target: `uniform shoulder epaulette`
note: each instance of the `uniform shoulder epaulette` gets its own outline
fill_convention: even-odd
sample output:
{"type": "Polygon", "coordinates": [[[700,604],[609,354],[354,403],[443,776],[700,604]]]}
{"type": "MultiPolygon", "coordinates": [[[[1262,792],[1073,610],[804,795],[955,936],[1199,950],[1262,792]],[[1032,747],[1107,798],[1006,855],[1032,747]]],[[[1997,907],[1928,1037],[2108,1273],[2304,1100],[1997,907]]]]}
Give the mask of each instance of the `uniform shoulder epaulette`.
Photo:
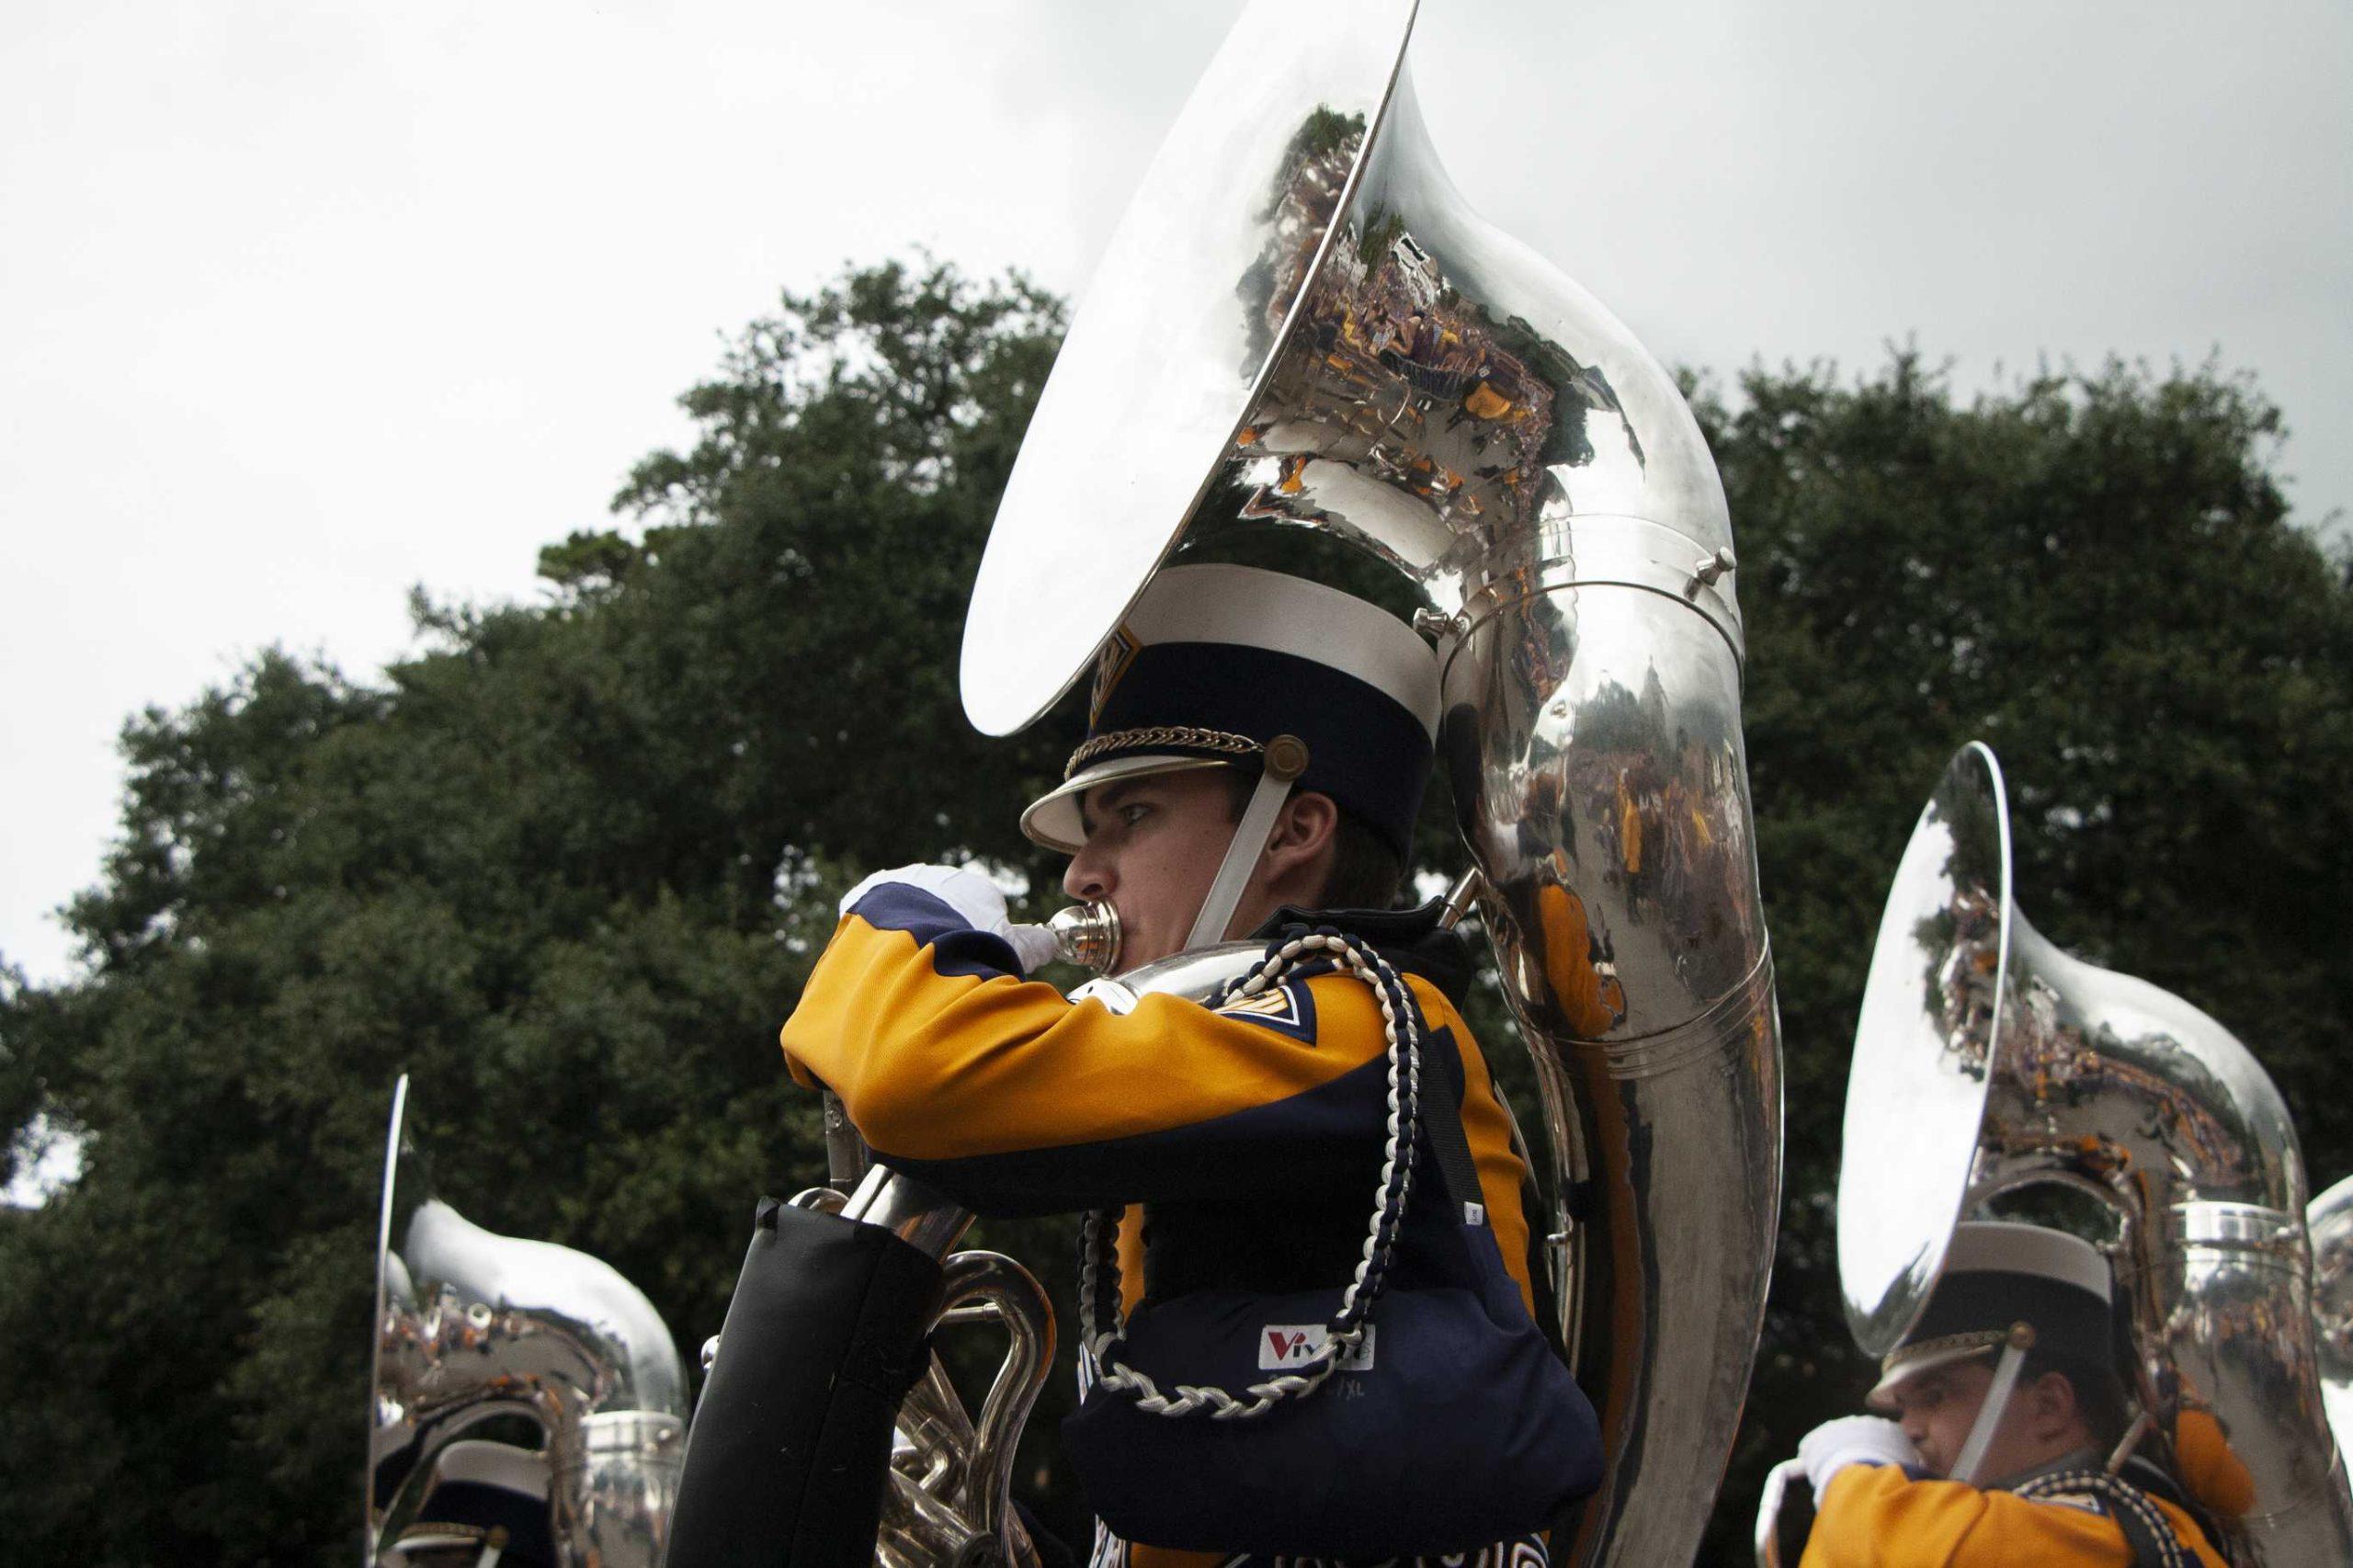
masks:
{"type": "Polygon", "coordinates": [[[1313,1044],[1316,1034],[1316,1011],[1306,978],[1296,978],[1251,996],[1238,996],[1213,1009],[1217,1014],[1258,1024],[1293,1039],[1313,1044]]]}
{"type": "Polygon", "coordinates": [[[2103,1471],[2073,1469],[2036,1477],[2014,1489],[2015,1494],[2029,1500],[2086,1508],[2116,1522],[2134,1553],[2138,1568],[2197,1568],[2197,1558],[2177,1535],[2172,1524],[2148,1493],[2103,1471]]]}

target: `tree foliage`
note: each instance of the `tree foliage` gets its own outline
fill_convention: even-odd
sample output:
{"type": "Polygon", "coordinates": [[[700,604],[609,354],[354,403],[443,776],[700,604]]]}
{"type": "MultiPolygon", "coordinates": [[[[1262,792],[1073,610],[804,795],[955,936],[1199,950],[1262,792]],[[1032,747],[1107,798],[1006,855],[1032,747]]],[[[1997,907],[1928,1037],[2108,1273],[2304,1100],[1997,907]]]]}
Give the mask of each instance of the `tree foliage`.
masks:
{"type": "MultiPolygon", "coordinates": [[[[1009,742],[974,736],[953,690],[961,611],[991,512],[1061,327],[1058,305],[1025,283],[892,265],[860,269],[745,330],[711,380],[685,395],[698,439],[639,462],[615,502],[629,529],[582,531],[542,552],[543,602],[474,608],[417,600],[418,650],[372,683],[272,653],[222,688],[131,722],[122,831],[97,885],[70,913],[88,964],[62,984],[0,981],[0,1104],[14,1170],[46,1125],[83,1139],[82,1176],[39,1209],[0,1211],[0,1377],[14,1419],[0,1430],[0,1531],[31,1560],[306,1563],[348,1550],[357,1515],[376,1180],[390,1084],[409,1070],[442,1190],[482,1224],[593,1250],[646,1290],[688,1348],[718,1325],[756,1196],[806,1186],[824,1166],[813,1104],[785,1083],[773,1039],[847,880],[877,865],[971,856],[1048,891],[1060,869],[1014,831],[1015,808],[1057,772],[1073,728],[1066,713],[1009,742]]],[[[2353,585],[2289,515],[2264,462],[2278,418],[2250,386],[2207,370],[2044,377],[1966,405],[1904,354],[1859,382],[1821,369],[1751,372],[1733,395],[1699,397],[1740,530],[1751,773],[1789,1055],[1790,1205],[1758,1381],[1713,1548],[1736,1562],[1758,1471],[1860,1386],[1838,1312],[1828,1212],[1848,1043],[1879,903],[1910,824],[1952,748],[1983,736],[2003,756],[2018,812],[2024,907],[2052,939],[2188,996],[2239,1030],[2286,1089],[2321,1178],[2353,1166],[2353,1099],[2330,1050],[2353,1017],[2336,893],[2353,876],[2336,788],[2353,765],[2353,585]]],[[[998,1227],[992,1239],[1066,1282],[1066,1226],[998,1227]]],[[[1051,1404],[1023,1480],[1048,1503],[1069,1501],[1051,1455],[1051,1404]]]]}

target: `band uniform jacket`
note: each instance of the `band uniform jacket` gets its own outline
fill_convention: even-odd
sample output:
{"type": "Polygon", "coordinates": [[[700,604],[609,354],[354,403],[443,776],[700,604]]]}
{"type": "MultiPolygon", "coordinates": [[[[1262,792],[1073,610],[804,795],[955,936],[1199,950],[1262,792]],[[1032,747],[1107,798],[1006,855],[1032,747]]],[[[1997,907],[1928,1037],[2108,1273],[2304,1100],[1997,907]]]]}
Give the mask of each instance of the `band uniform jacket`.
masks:
{"type": "MultiPolygon", "coordinates": [[[[1800,1568],[2004,1568],[2017,1564],[2047,1564],[2053,1568],[2131,1568],[2137,1557],[2102,1500],[2091,1494],[2030,1498],[1946,1480],[1915,1478],[1895,1465],[1853,1464],[1833,1475],[1818,1507],[1800,1568]]],[[[2228,1568],[2190,1514],[2167,1497],[2150,1496],[2190,1559],[2207,1568],[2228,1568]]]]}
{"type": "MultiPolygon", "coordinates": [[[[981,1215],[1039,1215],[1124,1206],[1118,1244],[1125,1305],[1217,1285],[1281,1291],[1345,1282],[1360,1249],[1386,1125],[1386,1037],[1371,989],[1346,973],[1318,972],[1215,1010],[1182,998],[1148,994],[1125,1014],[1025,979],[1008,945],[914,886],[881,884],[846,912],[780,1036],[795,1080],[831,1088],[879,1162],[916,1177],[981,1215]]],[[[1459,1062],[1462,1125],[1495,1242],[1525,1304],[1535,1310],[1521,1160],[1483,1056],[1448,992],[1468,977],[1471,964],[1459,937],[1436,929],[1436,908],[1346,919],[1400,970],[1425,1018],[1425,1071],[1448,1055],[1459,1062]]],[[[1227,1562],[1212,1555],[1097,1541],[1097,1561],[1149,1568],[1227,1562]]],[[[1504,1566],[1543,1562],[1541,1545],[1529,1540],[1464,1557],[1504,1566]]]]}

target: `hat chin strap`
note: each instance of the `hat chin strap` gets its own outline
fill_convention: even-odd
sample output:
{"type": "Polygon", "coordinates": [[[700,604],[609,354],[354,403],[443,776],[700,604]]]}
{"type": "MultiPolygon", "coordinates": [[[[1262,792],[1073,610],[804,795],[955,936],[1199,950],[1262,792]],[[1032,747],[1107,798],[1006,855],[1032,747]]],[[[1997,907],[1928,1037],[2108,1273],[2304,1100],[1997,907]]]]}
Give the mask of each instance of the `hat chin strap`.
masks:
{"type": "Polygon", "coordinates": [[[1307,764],[1305,744],[1288,734],[1277,736],[1265,746],[1265,767],[1232,836],[1222,862],[1205,897],[1185,945],[1188,950],[1222,941],[1251,876],[1274,830],[1280,811],[1307,764]]]}
{"type": "Polygon", "coordinates": [[[1949,1479],[1973,1486],[1979,1469],[2018,1381],[2024,1360],[2034,1342],[2034,1333],[2030,1325],[2021,1323],[2014,1324],[2001,1352],[1986,1395],[1949,1479]]]}

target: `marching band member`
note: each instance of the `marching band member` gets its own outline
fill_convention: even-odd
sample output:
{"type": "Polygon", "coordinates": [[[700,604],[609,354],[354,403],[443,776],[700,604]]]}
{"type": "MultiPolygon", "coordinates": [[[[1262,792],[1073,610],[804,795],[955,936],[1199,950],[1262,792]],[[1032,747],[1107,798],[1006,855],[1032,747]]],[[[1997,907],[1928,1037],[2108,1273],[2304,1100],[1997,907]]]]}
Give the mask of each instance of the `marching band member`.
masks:
{"type": "MultiPolygon", "coordinates": [[[[1128,1205],[1117,1236],[1122,1293],[1129,1309],[1212,1288],[1295,1291],[1347,1279],[1365,1244],[1364,1200],[1383,1146],[1388,1044],[1373,991],[1346,973],[1313,973],[1217,1009],[1148,993],[1125,1011],[1027,978],[1054,949],[1043,928],[1011,924],[1000,892],[977,872],[928,866],[877,874],[855,888],[780,1039],[795,1079],[833,1089],[877,1158],[983,1214],[1040,1214],[1128,1205]]],[[[1458,1009],[1472,964],[1436,906],[1392,910],[1434,749],[1438,682],[1435,655],[1415,633],[1384,612],[1332,589],[1263,570],[1179,565],[1157,576],[1100,655],[1087,733],[1061,783],[1023,813],[1029,837],[1071,855],[1065,892],[1118,912],[1121,972],[1190,948],[1302,923],[1340,927],[1371,944],[1401,974],[1426,1023],[1424,1070],[1459,1083],[1459,1127],[1430,1130],[1431,1143],[1461,1150],[1479,1199],[1460,1267],[1483,1272],[1524,1329],[1536,1301],[1522,1164],[1483,1057],[1458,1009]]],[[[1123,1541],[1098,1526],[1095,1562],[1148,1568],[1257,1560],[1123,1541]]],[[[1540,1564],[1540,1537],[1506,1540],[1449,1561],[1540,1564]]],[[[1593,1418],[1562,1372],[1591,1449],[1593,1418]]],[[[1530,1499],[1527,1518],[1542,1519],[1556,1499],[1530,1499]]],[[[1221,1440],[1196,1420],[1191,1441],[1221,1440]]]]}
{"type": "Polygon", "coordinates": [[[2012,1222],[1967,1222],[1957,1226],[1941,1275],[1917,1324],[1885,1358],[1870,1403],[1894,1415],[1831,1420],[1802,1440],[1799,1460],[1814,1489],[1816,1514],[1801,1568],[1918,1568],[2024,1563],[2223,1568],[2224,1562],[2181,1487],[2155,1464],[2134,1457],[2111,1474],[2109,1460],[2127,1435],[2126,1396],[2118,1370],[2109,1267],[2091,1244],[2059,1231],[2012,1222]]]}

